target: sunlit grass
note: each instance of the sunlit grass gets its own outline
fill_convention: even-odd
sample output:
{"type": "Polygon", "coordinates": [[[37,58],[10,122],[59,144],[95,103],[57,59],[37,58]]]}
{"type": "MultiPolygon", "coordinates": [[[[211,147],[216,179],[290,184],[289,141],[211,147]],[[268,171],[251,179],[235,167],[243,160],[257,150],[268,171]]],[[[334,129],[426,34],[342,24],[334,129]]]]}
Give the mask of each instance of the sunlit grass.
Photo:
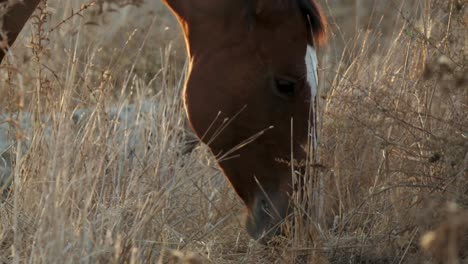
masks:
{"type": "Polygon", "coordinates": [[[9,66],[2,66],[0,94],[0,174],[3,180],[4,201],[0,207],[0,262],[61,263],[65,262],[190,263],[365,263],[414,263],[439,260],[453,263],[466,256],[466,225],[465,221],[468,183],[466,178],[468,125],[466,99],[466,51],[463,35],[465,5],[434,0],[414,6],[365,31],[366,26],[357,27],[353,16],[335,14],[330,11],[346,9],[350,6],[324,5],[329,9],[332,33],[329,48],[322,48],[320,141],[319,164],[312,164],[305,188],[294,195],[294,226],[287,222],[286,235],[265,248],[251,241],[242,227],[242,203],[220,172],[210,151],[204,145],[196,145],[192,152],[187,151],[187,141],[193,137],[188,127],[180,96],[184,78],[185,57],[182,40],[175,21],[159,1],[140,7],[127,7],[92,15],[94,8],[68,20],[49,36],[46,32],[69,17],[69,9],[79,10],[79,4],[72,1],[49,1],[46,18],[25,29],[8,60],[9,66]],[[325,200],[322,206],[314,204],[318,192],[325,200]],[[46,30],[38,35],[37,26],[42,25],[46,30]]]}

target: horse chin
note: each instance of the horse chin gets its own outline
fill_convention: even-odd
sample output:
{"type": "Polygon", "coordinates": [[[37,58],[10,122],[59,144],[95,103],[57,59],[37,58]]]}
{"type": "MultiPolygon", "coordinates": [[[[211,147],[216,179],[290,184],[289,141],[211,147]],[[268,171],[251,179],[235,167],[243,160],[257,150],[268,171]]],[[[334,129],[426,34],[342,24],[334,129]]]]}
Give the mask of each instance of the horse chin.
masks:
{"type": "Polygon", "coordinates": [[[255,198],[254,203],[250,206],[248,206],[245,222],[245,226],[248,233],[252,238],[263,244],[268,244],[273,238],[283,234],[281,227],[288,213],[289,201],[288,197],[284,197],[276,191],[275,193],[265,194],[258,194],[255,198]]]}

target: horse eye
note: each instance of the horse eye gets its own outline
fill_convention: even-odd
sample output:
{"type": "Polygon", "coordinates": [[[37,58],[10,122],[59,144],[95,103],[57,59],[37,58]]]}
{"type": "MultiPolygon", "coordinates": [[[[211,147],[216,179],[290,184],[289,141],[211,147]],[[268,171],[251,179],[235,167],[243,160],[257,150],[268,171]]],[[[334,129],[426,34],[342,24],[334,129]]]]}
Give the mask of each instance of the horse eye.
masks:
{"type": "Polygon", "coordinates": [[[294,95],[296,86],[296,81],[288,78],[276,78],[275,81],[275,89],[278,94],[282,96],[285,96],[290,97],[294,95]]]}

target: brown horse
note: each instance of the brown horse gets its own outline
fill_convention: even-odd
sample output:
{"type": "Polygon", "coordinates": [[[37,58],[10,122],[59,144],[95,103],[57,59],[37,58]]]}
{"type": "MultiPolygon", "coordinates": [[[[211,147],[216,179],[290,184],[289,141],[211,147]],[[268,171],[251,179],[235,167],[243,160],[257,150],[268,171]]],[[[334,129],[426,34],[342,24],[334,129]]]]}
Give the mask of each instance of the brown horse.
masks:
{"type": "Polygon", "coordinates": [[[289,196],[292,192],[291,166],[286,161],[291,161],[291,156],[298,161],[305,160],[309,132],[311,103],[317,87],[317,61],[314,47],[325,38],[325,21],[316,3],[309,0],[166,0],[166,4],[173,10],[184,32],[190,63],[189,73],[184,93],[185,105],[191,125],[201,140],[209,146],[218,159],[219,165],[247,207],[247,229],[250,235],[256,239],[267,238],[278,231],[277,226],[289,213],[289,196]]]}
{"type": "MultiPolygon", "coordinates": [[[[210,147],[224,173],[247,207],[246,229],[253,238],[264,241],[279,231],[277,227],[289,213],[289,196],[292,192],[292,166],[306,159],[307,144],[310,138],[311,116],[311,103],[316,95],[317,83],[317,62],[315,48],[324,40],[326,23],[316,3],[311,0],[163,0],[176,16],[184,33],[190,63],[189,72],[183,96],[185,106],[192,128],[201,140],[210,147]]],[[[23,17],[17,20],[17,25],[24,24],[24,18],[30,14],[30,7],[23,17]]],[[[31,7],[36,5],[37,1],[30,1],[31,7]]],[[[4,17],[14,20],[16,16],[4,17]]]]}

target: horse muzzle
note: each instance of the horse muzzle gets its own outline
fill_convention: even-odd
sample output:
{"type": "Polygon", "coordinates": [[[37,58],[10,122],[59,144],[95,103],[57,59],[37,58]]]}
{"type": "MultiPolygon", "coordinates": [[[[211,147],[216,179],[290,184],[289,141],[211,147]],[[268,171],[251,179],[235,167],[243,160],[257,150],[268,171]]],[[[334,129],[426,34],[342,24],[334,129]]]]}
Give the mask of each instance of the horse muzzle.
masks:
{"type": "Polygon", "coordinates": [[[248,233],[253,238],[263,244],[267,244],[273,237],[283,234],[281,226],[282,226],[289,210],[289,197],[285,194],[278,192],[266,192],[262,190],[256,195],[253,203],[248,208],[247,216],[245,225],[248,233]]]}

